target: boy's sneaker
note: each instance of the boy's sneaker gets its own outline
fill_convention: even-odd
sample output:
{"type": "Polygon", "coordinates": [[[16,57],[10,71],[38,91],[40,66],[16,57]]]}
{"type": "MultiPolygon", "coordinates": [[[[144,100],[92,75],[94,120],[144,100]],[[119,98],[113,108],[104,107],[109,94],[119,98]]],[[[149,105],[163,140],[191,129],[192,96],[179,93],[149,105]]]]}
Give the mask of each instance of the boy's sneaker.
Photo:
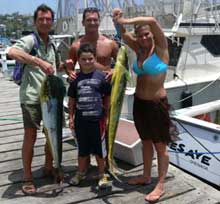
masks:
{"type": "Polygon", "coordinates": [[[105,174],[101,176],[98,182],[99,189],[103,189],[107,188],[109,183],[108,182],[107,174],[106,176],[105,174]]]}
{"type": "Polygon", "coordinates": [[[80,184],[80,182],[86,178],[86,176],[84,172],[81,172],[77,171],[74,177],[70,179],[68,183],[73,186],[76,186],[80,184]]]}

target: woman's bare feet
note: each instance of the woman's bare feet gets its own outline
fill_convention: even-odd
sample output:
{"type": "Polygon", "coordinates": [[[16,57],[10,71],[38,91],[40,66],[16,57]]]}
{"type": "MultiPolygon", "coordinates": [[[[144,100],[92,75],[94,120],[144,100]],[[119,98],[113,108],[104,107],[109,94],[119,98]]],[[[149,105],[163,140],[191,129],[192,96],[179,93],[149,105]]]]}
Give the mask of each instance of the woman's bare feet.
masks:
{"type": "Polygon", "coordinates": [[[136,177],[129,180],[128,183],[130,185],[147,185],[151,183],[151,178],[142,176],[138,176],[140,177],[136,177]]]}
{"type": "Polygon", "coordinates": [[[153,191],[145,196],[145,200],[149,202],[157,202],[161,197],[162,196],[163,196],[165,192],[164,189],[163,184],[157,184],[157,185],[153,191]]]}

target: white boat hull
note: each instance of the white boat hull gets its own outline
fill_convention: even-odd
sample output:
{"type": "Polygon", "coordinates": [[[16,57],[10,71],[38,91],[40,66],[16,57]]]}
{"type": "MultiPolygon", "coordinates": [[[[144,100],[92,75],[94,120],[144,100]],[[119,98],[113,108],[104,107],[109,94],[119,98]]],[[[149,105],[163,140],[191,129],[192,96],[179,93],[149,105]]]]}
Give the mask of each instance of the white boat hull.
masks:
{"type": "Polygon", "coordinates": [[[216,119],[217,113],[216,111],[220,109],[220,100],[212,102],[175,111],[177,115],[173,116],[173,120],[176,124],[178,128],[179,132],[179,140],[174,142],[170,144],[168,149],[170,157],[170,162],[183,169],[201,178],[218,186],[220,186],[220,125],[213,123],[216,119]],[[194,116],[199,114],[203,114],[208,113],[210,117],[210,122],[209,122],[194,118],[194,116]],[[212,110],[207,112],[206,111],[212,109],[212,110]]]}

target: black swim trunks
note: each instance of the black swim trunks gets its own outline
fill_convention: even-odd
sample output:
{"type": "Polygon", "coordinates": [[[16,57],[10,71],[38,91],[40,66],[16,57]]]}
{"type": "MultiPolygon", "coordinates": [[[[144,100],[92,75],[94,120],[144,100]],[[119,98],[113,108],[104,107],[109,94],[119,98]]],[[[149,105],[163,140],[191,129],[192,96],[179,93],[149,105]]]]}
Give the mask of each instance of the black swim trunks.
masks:
{"type": "Polygon", "coordinates": [[[89,120],[84,120],[77,118],[75,118],[75,131],[79,150],[79,156],[83,157],[88,156],[91,154],[97,155],[101,157],[101,158],[105,158],[107,153],[106,148],[105,132],[104,123],[102,119],[93,121],[89,120]]]}
{"type": "Polygon", "coordinates": [[[155,143],[162,142],[167,144],[171,142],[170,129],[171,123],[172,125],[169,115],[169,106],[167,98],[162,98],[158,101],[146,100],[141,99],[136,96],[134,98],[133,111],[134,123],[141,140],[151,140],[155,143]]]}

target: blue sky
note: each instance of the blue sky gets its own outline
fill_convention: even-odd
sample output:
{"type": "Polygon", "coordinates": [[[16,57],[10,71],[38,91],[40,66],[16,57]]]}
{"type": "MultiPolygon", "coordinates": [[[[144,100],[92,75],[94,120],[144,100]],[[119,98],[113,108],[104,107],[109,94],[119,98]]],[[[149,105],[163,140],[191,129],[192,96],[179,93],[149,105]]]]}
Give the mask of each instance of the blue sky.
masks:
{"type": "MultiPolygon", "coordinates": [[[[57,8],[58,0],[0,0],[0,13],[1,15],[15,13],[13,12],[18,12],[22,14],[30,14],[32,15],[37,6],[41,4],[42,3],[44,3],[51,7],[55,12],[57,12],[57,8]]],[[[144,0],[135,0],[136,3],[144,2],[144,0]]],[[[84,0],[80,0],[79,2],[84,2],[84,0]]],[[[128,2],[131,2],[133,0],[128,0],[128,2]]]]}
{"type": "MultiPolygon", "coordinates": [[[[37,6],[41,4],[42,3],[44,3],[51,7],[56,13],[57,11],[57,6],[58,0],[0,0],[0,14],[2,15],[6,14],[10,14],[14,12],[18,12],[22,14],[33,14],[33,13],[37,6]]],[[[143,0],[135,0],[135,2],[139,4],[140,2],[141,4],[145,1],[143,0]]],[[[220,0],[217,0],[218,3],[220,3],[220,0]]],[[[82,2],[85,0],[81,0],[82,2]]],[[[129,0],[127,1],[131,1],[133,0],[129,0]]],[[[210,1],[212,0],[208,0],[210,1]]]]}
{"type": "Polygon", "coordinates": [[[1,15],[15,13],[13,12],[18,12],[22,14],[30,14],[32,15],[37,6],[43,3],[47,4],[49,6],[56,12],[57,10],[57,4],[58,0],[0,0],[0,13],[1,15]]]}

